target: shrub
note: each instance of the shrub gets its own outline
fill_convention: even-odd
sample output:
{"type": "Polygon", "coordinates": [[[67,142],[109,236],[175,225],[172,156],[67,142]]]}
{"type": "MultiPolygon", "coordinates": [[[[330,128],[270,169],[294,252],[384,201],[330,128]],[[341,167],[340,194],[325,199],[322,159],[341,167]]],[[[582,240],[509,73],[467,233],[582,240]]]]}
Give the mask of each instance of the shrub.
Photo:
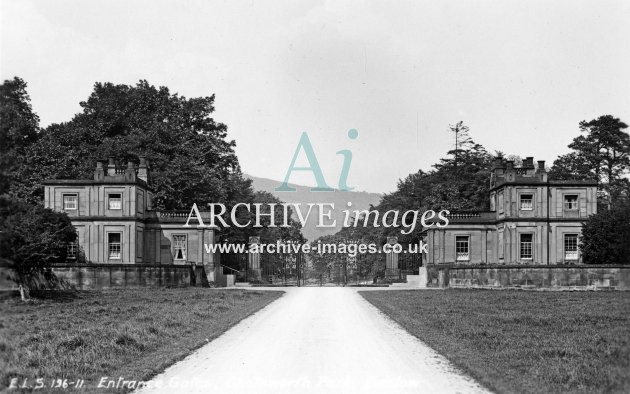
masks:
{"type": "Polygon", "coordinates": [[[605,210],[593,215],[585,222],[583,226],[580,246],[584,262],[587,264],[630,264],[630,204],[627,203],[622,206],[609,210],[605,210]]]}
{"type": "Polygon", "coordinates": [[[52,272],[51,265],[65,262],[67,255],[67,244],[76,240],[76,232],[67,215],[40,206],[30,205],[4,197],[0,197],[0,259],[3,265],[8,267],[12,272],[12,278],[19,286],[22,294],[22,298],[26,298],[29,290],[50,287],[54,287],[58,282],[52,272]]]}

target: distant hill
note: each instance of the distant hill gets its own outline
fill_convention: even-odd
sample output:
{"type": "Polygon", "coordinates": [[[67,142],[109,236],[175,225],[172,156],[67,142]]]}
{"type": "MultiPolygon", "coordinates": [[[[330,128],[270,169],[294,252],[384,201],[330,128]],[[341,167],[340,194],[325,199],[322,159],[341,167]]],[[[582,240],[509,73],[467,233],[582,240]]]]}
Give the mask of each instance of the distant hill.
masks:
{"type": "Polygon", "coordinates": [[[341,229],[343,222],[343,211],[347,209],[351,211],[356,209],[359,210],[368,209],[370,204],[377,205],[380,201],[382,195],[377,193],[361,192],[352,191],[348,192],[336,190],[332,192],[312,192],[311,187],[292,184],[289,185],[296,189],[296,192],[276,192],[275,188],[281,185],[282,182],[265,178],[256,177],[245,174],[246,177],[252,180],[253,189],[271,193],[283,201],[289,203],[299,203],[303,204],[303,214],[306,215],[307,208],[306,203],[335,203],[332,217],[337,221],[335,228],[316,228],[318,212],[317,207],[314,207],[309,218],[305,226],[302,230],[303,235],[310,241],[314,240],[324,235],[333,234],[337,232],[341,229]],[[352,207],[348,208],[347,203],[352,202],[352,207]]]}

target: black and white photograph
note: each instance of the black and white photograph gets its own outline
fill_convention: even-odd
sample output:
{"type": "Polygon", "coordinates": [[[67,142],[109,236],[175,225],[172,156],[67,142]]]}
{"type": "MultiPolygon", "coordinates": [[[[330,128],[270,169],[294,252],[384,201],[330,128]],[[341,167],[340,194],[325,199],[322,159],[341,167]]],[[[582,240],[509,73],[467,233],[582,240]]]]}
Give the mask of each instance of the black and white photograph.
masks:
{"type": "Polygon", "coordinates": [[[268,394],[349,393],[630,393],[630,1],[626,0],[231,0],[0,0],[0,393],[268,394]]]}

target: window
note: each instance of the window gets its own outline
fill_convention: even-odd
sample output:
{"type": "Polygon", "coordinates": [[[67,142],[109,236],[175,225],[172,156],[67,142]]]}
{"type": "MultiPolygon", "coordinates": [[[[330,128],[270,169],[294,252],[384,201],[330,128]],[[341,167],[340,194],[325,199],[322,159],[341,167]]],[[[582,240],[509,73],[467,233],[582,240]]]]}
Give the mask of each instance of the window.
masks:
{"type": "Polygon", "coordinates": [[[186,260],[187,237],[186,235],[173,235],[174,247],[174,259],[177,260],[186,260]]]}
{"type": "Polygon", "coordinates": [[[520,209],[523,210],[533,210],[533,195],[531,194],[521,194],[520,197],[520,209]]]}
{"type": "Polygon", "coordinates": [[[503,213],[504,209],[504,198],[503,191],[500,191],[498,194],[498,211],[499,213],[503,213]]]}
{"type": "Polygon", "coordinates": [[[109,259],[114,260],[121,260],[121,245],[122,233],[108,233],[108,253],[109,259]]]}
{"type": "Polygon", "coordinates": [[[77,194],[64,194],[63,197],[63,209],[66,210],[77,210],[78,202],[78,198],[77,194]]]}
{"type": "Polygon", "coordinates": [[[71,259],[74,260],[77,258],[78,246],[77,242],[69,242],[67,246],[67,259],[71,259]]]}
{"type": "Polygon", "coordinates": [[[578,210],[578,195],[565,195],[564,198],[564,209],[570,211],[578,210]]]}
{"type": "Polygon", "coordinates": [[[461,261],[470,261],[469,246],[469,236],[456,236],[456,261],[460,262],[461,261]]]}
{"type": "Polygon", "coordinates": [[[114,210],[114,209],[118,210],[122,209],[122,195],[119,193],[116,193],[112,194],[108,194],[108,209],[110,209],[114,210]]]}
{"type": "Polygon", "coordinates": [[[137,193],[136,197],[137,211],[137,212],[141,212],[140,213],[144,211],[144,195],[141,193],[137,193]]]}
{"type": "Polygon", "coordinates": [[[520,259],[524,259],[531,260],[533,257],[533,234],[520,234],[520,259]]]}
{"type": "Polygon", "coordinates": [[[578,234],[564,234],[564,242],[565,260],[578,260],[578,234]]]}

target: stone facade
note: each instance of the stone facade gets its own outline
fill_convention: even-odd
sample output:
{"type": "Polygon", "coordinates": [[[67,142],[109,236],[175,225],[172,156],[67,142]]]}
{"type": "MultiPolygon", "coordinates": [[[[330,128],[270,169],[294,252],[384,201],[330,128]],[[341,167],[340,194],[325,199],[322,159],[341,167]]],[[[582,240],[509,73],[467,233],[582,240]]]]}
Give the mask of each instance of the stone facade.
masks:
{"type": "MultiPolygon", "coordinates": [[[[49,180],[44,182],[45,192],[45,206],[54,210],[67,213],[70,217],[78,235],[77,243],[69,246],[69,254],[79,261],[96,264],[142,264],[165,265],[195,265],[204,267],[209,281],[214,281],[216,256],[206,251],[203,244],[214,244],[217,228],[198,228],[196,219],[190,227],[184,227],[189,211],[157,211],[153,209],[153,192],[150,185],[148,160],[141,158],[138,167],[130,161],[125,168],[117,167],[112,158],[107,165],[98,161],[93,180],[49,180]]],[[[202,218],[208,217],[207,213],[201,212],[202,218]]]]}
{"type": "Polygon", "coordinates": [[[580,265],[569,266],[563,265],[484,265],[470,266],[441,264],[443,265],[433,265],[424,270],[427,274],[426,286],[430,287],[473,288],[493,289],[498,288],[581,290],[609,289],[614,290],[630,290],[630,266],[580,265]]]}
{"type": "Polygon", "coordinates": [[[427,232],[428,264],[576,264],[581,262],[578,244],[583,220],[596,212],[597,195],[596,182],[588,181],[559,181],[549,180],[544,165],[544,161],[539,161],[537,170],[531,156],[524,160],[522,167],[515,168],[513,162],[495,158],[490,181],[491,193],[490,212],[450,212],[448,226],[441,228],[432,225],[427,232]]]}

